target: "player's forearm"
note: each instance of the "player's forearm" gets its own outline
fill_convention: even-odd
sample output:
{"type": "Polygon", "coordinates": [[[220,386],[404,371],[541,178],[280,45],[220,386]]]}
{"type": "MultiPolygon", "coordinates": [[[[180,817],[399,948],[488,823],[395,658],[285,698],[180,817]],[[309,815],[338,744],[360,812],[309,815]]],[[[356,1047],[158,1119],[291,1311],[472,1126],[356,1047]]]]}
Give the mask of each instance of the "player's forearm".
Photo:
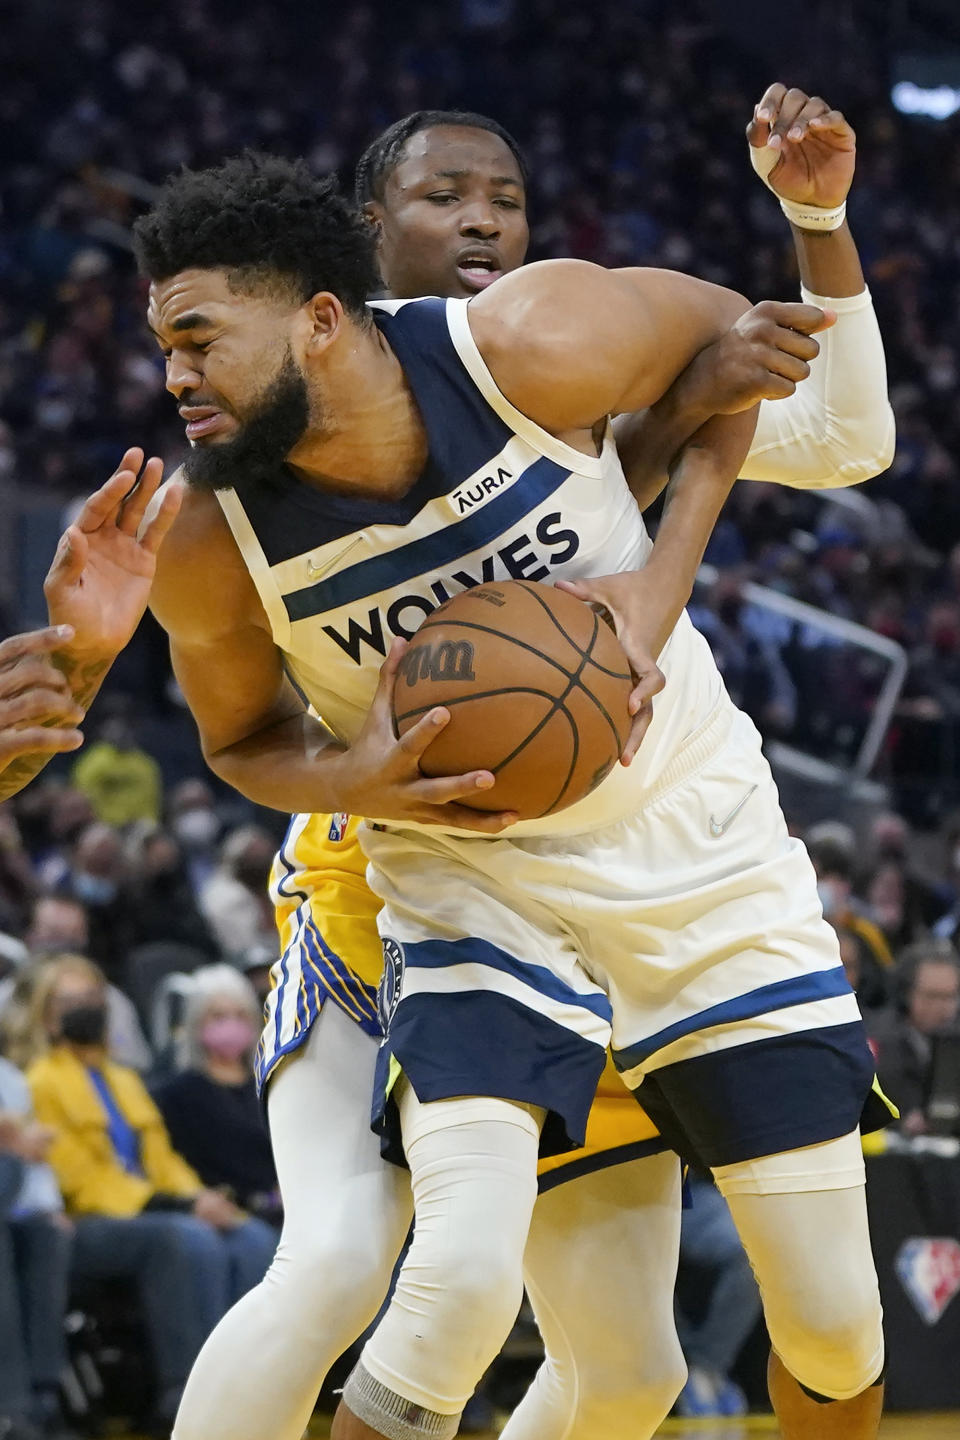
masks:
{"type": "Polygon", "coordinates": [[[858,251],[848,225],[846,221],[835,231],[810,231],[791,225],[792,232],[802,283],[807,290],[819,295],[839,298],[858,295],[865,289],[865,282],[858,251]]]}
{"type": "Polygon", "coordinates": [[[712,413],[701,404],[699,394],[690,393],[692,389],[685,381],[685,371],[657,403],[646,410],[617,417],[614,422],[614,432],[619,456],[627,484],[641,511],[646,510],[662,492],[667,483],[670,464],[681,449],[712,413]]]}
{"type": "Polygon", "coordinates": [[[207,763],[217,776],[256,804],[289,813],[333,811],[346,808],[338,761],[345,750],[318,721],[303,713],[275,723],[229,746],[213,751],[203,748],[207,763]]]}
{"type": "MultiPolygon", "coordinates": [[[[77,653],[68,648],[52,653],[51,658],[67,679],[72,695],[78,706],[86,712],[92,703],[116,657],[112,655],[77,653]]],[[[53,750],[17,756],[0,769],[0,803],[16,795],[49,764],[57,751],[53,750]]],[[[47,724],[52,727],[62,724],[62,719],[51,719],[47,724]]]]}
{"type": "Polygon", "coordinates": [[[651,616],[650,652],[659,655],[690,599],[707,544],[733,484],[753,432],[757,413],[755,408],[729,416],[715,416],[698,430],[682,451],[674,465],[666,491],[663,514],[652,552],[645,568],[651,592],[656,595],[657,613],[651,616]]]}
{"type": "Polygon", "coordinates": [[[763,401],[754,439],[740,475],[744,478],[800,488],[829,488],[861,483],[886,470],[892,462],[895,448],[895,422],[887,391],[886,363],[882,339],[869,292],[862,287],[854,296],[804,290],[805,301],[836,310],[836,324],[818,336],[821,352],[810,364],[810,375],[787,400],[763,401]]]}

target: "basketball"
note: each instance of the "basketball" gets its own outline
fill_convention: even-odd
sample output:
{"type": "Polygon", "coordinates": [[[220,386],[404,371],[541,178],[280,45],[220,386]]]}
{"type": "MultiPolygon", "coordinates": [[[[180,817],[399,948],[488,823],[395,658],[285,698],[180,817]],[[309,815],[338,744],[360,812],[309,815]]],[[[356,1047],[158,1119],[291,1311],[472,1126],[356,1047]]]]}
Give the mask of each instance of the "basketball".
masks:
{"type": "Polygon", "coordinates": [[[450,709],[450,722],[421,757],[421,769],[429,776],[456,775],[478,769],[492,771],[496,784],[469,802],[477,809],[516,811],[520,819],[538,818],[571,806],[593,790],[618,761],[632,725],[627,703],[633,686],[630,665],[611,627],[590,606],[555,588],[517,579],[470,589],[439,606],[415,634],[401,662],[394,691],[394,722],[400,736],[437,705],[450,709]]]}

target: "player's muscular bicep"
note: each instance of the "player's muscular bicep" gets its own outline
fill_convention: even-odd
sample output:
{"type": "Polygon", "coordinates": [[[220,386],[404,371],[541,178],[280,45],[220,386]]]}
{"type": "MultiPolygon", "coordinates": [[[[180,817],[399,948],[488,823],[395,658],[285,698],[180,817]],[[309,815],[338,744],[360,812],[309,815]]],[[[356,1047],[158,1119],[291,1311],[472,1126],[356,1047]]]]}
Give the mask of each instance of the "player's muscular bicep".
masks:
{"type": "Polygon", "coordinates": [[[252,623],[203,642],[195,637],[183,641],[171,636],[171,657],[176,678],[197,724],[205,757],[212,763],[217,754],[271,726],[303,713],[303,704],[286,677],[271,635],[252,623]]]}
{"type": "Polygon", "coordinates": [[[640,410],[656,402],[697,353],[722,335],[749,304],[734,292],[675,272],[647,269],[609,271],[582,261],[553,261],[530,266],[504,278],[470,304],[471,330],[497,385],[518,409],[549,431],[588,428],[605,415],[640,410]]]}

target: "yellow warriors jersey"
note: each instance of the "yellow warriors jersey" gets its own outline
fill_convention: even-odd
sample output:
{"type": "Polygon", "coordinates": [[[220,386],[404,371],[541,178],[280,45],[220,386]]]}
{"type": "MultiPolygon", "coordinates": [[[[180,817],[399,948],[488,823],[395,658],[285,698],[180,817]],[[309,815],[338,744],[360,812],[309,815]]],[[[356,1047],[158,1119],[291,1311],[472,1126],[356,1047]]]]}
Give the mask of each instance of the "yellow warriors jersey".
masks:
{"type": "Polygon", "coordinates": [[[365,882],[366,862],[357,839],[358,821],[346,814],[294,815],[274,862],[270,884],[280,938],[280,956],[272,970],[272,988],[266,1004],[265,1023],[256,1058],[256,1080],[261,1089],[280,1060],[302,1044],[323,1003],[332,1000],[371,1037],[380,1039],[377,992],[383,967],[382,948],[375,921],[380,904],[365,882]]]}
{"type": "MultiPolygon", "coordinates": [[[[266,1008],[266,1020],[257,1055],[257,1083],[261,1089],[282,1058],[302,1045],[322,1005],[331,1001],[372,1037],[381,1038],[377,993],[383,969],[382,946],[376,923],[380,902],[365,883],[366,862],[358,838],[359,819],[339,813],[294,815],[273,866],[270,886],[280,937],[280,957],[273,967],[273,984],[266,1008]]],[[[584,1148],[570,1154],[554,1156],[541,1162],[541,1183],[544,1188],[564,1177],[572,1167],[578,1173],[663,1148],[655,1127],[625,1087],[609,1058],[589,1118],[584,1148]]]]}

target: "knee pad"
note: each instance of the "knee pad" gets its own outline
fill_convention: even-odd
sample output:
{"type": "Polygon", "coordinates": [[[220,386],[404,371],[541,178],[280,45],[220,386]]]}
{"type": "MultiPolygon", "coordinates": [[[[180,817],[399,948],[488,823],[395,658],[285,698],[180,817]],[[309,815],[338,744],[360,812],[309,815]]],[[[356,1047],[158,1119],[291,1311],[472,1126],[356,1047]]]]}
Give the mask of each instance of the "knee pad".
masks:
{"type": "Polygon", "coordinates": [[[882,1381],[885,1367],[885,1351],[882,1327],[882,1313],[878,1302],[873,1314],[864,1314],[859,1323],[843,1326],[827,1326],[792,1337],[792,1343],[785,1344],[783,1336],[778,1336],[774,1346],[785,1367],[808,1396],[822,1403],[853,1398],[882,1381]]]}
{"type": "Polygon", "coordinates": [[[417,1211],[413,1242],[401,1270],[391,1305],[364,1350],[362,1363],[367,1377],[426,1413],[459,1414],[507,1336],[521,1303],[523,1252],[537,1191],[536,1166],[540,1119],[510,1102],[466,1099],[420,1105],[410,1093],[400,1102],[405,1142],[417,1211]]]}

